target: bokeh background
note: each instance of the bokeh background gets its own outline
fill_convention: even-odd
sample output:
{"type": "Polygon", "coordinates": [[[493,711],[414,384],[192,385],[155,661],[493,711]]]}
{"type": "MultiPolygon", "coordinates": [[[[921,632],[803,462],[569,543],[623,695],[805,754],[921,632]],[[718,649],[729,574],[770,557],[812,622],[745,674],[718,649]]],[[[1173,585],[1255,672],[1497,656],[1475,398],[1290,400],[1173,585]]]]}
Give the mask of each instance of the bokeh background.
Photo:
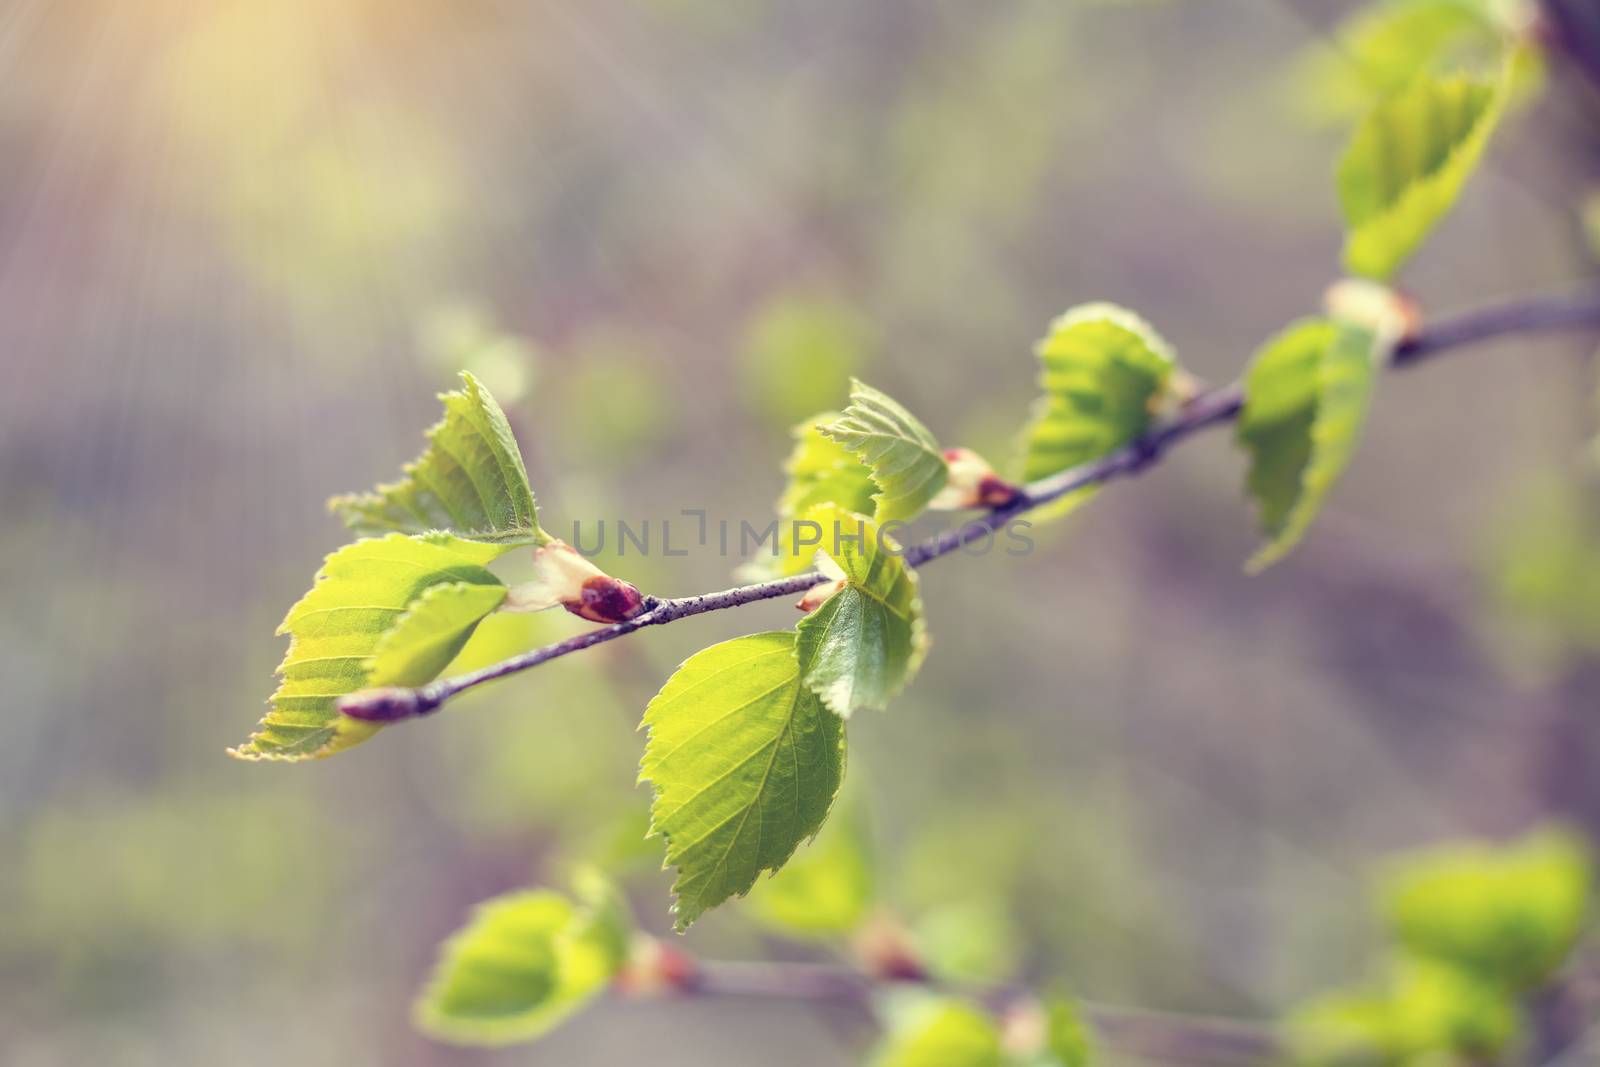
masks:
{"type": "MultiPolygon", "coordinates": [[[[783,602],[704,616],[477,691],[442,715],[312,766],[244,765],[223,757],[259,717],[284,641],[272,629],[343,535],[323,499],[394,475],[460,367],[483,376],[516,423],[547,524],[670,517],[685,507],[765,522],[795,421],[841,403],[852,372],[903,399],[942,436],[1004,458],[1033,392],[1032,344],[1059,310],[1095,298],[1137,307],[1209,381],[1233,378],[1261,339],[1314,306],[1336,270],[1339,232],[1330,170],[1351,116],[1325,36],[1350,5],[1324,0],[962,1],[352,0],[4,0],[0,20],[0,1059],[12,1064],[846,1064],[872,1035],[859,1011],[777,1003],[601,1005],[537,1046],[489,1054],[436,1046],[410,1029],[407,1008],[436,948],[475,901],[592,859],[622,876],[647,927],[666,930],[668,894],[635,779],[641,708],[679,659],[722,637],[792,624],[783,602]]],[[[1261,579],[1241,575],[1256,538],[1227,434],[1201,439],[1042,537],[1035,556],[942,560],[924,574],[935,654],[891,711],[852,722],[849,799],[868,830],[883,898],[976,976],[1055,977],[1096,1000],[1259,1018],[1360,973],[1374,940],[1368,879],[1393,850],[1462,834],[1507,834],[1555,815],[1600,831],[1595,652],[1600,651],[1600,516],[1589,481],[1595,398],[1585,342],[1568,337],[1502,343],[1384,380],[1365,447],[1306,546],[1261,579]]],[[[1600,151],[1594,101],[1559,68],[1405,281],[1430,314],[1571,283],[1595,272],[1581,217],[1600,151]]],[[[613,569],[664,595],[729,585],[737,560],[698,550],[687,558],[615,560],[613,569]]],[[[719,958],[790,955],[731,905],[694,928],[684,947],[719,958]]],[[[545,617],[490,624],[464,655],[482,661],[582,625],[545,617]]]]}

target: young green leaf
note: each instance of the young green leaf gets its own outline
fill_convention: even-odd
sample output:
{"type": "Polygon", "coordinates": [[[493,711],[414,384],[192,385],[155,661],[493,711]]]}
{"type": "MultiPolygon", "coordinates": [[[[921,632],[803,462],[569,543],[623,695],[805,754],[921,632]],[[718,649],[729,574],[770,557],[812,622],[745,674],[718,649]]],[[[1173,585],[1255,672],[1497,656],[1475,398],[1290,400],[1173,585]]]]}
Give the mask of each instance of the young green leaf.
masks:
{"type": "Polygon", "coordinates": [[[655,788],[650,831],[667,839],[666,864],[677,867],[675,921],[681,931],[712,906],[748,891],[761,871],[780,869],[801,842],[815,834],[825,821],[844,771],[844,725],[803,684],[792,632],[772,632],[738,638],[712,646],[687,659],[649,703],[643,720],[650,733],[639,776],[655,788]]]}
{"type": "Polygon", "coordinates": [[[1479,162],[1504,109],[1508,75],[1495,81],[1459,76],[1421,79],[1375,106],[1355,132],[1338,169],[1337,183],[1347,229],[1344,257],[1348,271],[1380,280],[1388,279],[1409,258],[1453,205],[1479,162]]]}
{"type": "Polygon", "coordinates": [[[747,898],[747,909],[759,924],[789,937],[825,939],[849,934],[860,925],[872,900],[873,874],[867,845],[859,821],[846,812],[836,815],[818,836],[817,840],[770,878],[757,883],[747,898]]]}
{"type": "MultiPolygon", "coordinates": [[[[1116,305],[1095,302],[1069,310],[1054,321],[1047,336],[1037,345],[1042,393],[1023,436],[1023,479],[1032,481],[1105,456],[1145,433],[1177,366],[1171,348],[1143,319],[1116,305]]],[[[1075,503],[1087,499],[1087,490],[1064,498],[1075,503]]],[[[1053,515],[1070,509],[1070,504],[1050,510],[1053,515]]]]}
{"type": "Polygon", "coordinates": [[[1506,45],[1505,5],[1489,0],[1378,0],[1361,6],[1339,25],[1332,39],[1311,45],[1296,63],[1296,89],[1307,109],[1320,119],[1345,121],[1361,117],[1376,101],[1401,90],[1425,73],[1493,59],[1506,45]]]}
{"type": "Polygon", "coordinates": [[[870,1062],[873,1067],[1001,1067],[1003,1056],[999,1029],[987,1014],[963,999],[922,994],[912,996],[892,1005],[887,1022],[890,1031],[870,1062]]]}
{"type": "Polygon", "coordinates": [[[444,530],[463,538],[511,546],[542,543],[549,538],[538,526],[535,502],[518,446],[503,411],[475,377],[463,371],[463,388],[439,395],[446,411],[442,420],[424,433],[429,445],[420,457],[404,466],[402,480],[377,487],[371,492],[334,497],[328,504],[356,534],[411,533],[444,530]]]}
{"type": "Polygon", "coordinates": [[[1383,986],[1324,995],[1299,1008],[1288,1020],[1286,1035],[1293,1062],[1319,1067],[1346,1067],[1358,1064],[1412,1064],[1426,1062],[1492,1063],[1516,1036],[1519,1028],[1518,1011],[1505,990],[1456,968],[1430,960],[1400,956],[1383,986]]]}
{"type": "Polygon", "coordinates": [[[1592,884],[1592,861],[1581,841],[1565,833],[1545,832],[1505,847],[1471,844],[1452,845],[1408,857],[1388,875],[1384,888],[1384,907],[1396,938],[1412,952],[1466,969],[1489,981],[1522,988],[1537,984],[1563,963],[1586,925],[1592,884]]]}
{"type": "Polygon", "coordinates": [[[775,554],[756,557],[740,571],[751,581],[798,574],[812,568],[816,547],[796,545],[794,520],[816,506],[831,503],[853,513],[870,514],[876,509],[874,497],[878,490],[870,470],[849,449],[823,435],[818,426],[840,419],[840,414],[826,411],[793,428],[795,444],[783,467],[789,481],[777,503],[779,521],[775,554]]]}
{"type": "Polygon", "coordinates": [[[1087,1067],[1092,1058],[1093,1040],[1090,1028],[1084,1019],[1077,1003],[1071,997],[1055,993],[1043,1005],[1046,1019],[1045,1048],[1045,1062],[1051,1067],[1087,1067]]]}
{"type": "Polygon", "coordinates": [[[821,434],[854,454],[869,468],[877,489],[873,518],[879,522],[914,519],[945,484],[948,470],[938,443],[926,427],[895,400],[853,378],[849,405],[838,419],[818,427],[821,434]]]}
{"type": "Polygon", "coordinates": [[[796,646],[805,684],[835,713],[845,718],[858,707],[882,710],[916,673],[926,652],[927,640],[915,570],[906,566],[897,545],[868,520],[827,505],[806,515],[824,528],[818,558],[842,585],[797,625],[796,646]]]}
{"type": "Polygon", "coordinates": [[[1311,318],[1296,323],[1262,347],[1246,376],[1246,401],[1238,423],[1237,440],[1251,457],[1246,486],[1259,507],[1261,525],[1269,539],[1246,566],[1254,574],[1285,556],[1303,536],[1358,445],[1368,409],[1377,365],[1388,351],[1388,343],[1367,327],[1311,318]]]}
{"type": "Polygon", "coordinates": [[[479,906],[468,924],[444,944],[434,973],[414,1007],[417,1027],[434,1037],[454,1043],[491,1046],[530,1041],[546,1033],[585,1006],[608,985],[626,961],[632,922],[618,893],[601,878],[590,876],[580,883],[577,903],[552,890],[526,890],[503,895],[479,906]]]}
{"type": "Polygon", "coordinates": [[[507,590],[484,565],[501,552],[500,546],[470,542],[437,533],[419,536],[394,535],[355,542],[328,556],[310,591],[292,607],[277,632],[291,635],[290,647],[278,670],[281,681],[255,734],[228,754],[244,759],[302,760],[330,755],[369,738],[379,726],[340,715],[335,703],[340,696],[376,685],[422,685],[437,675],[466,641],[479,621],[497,606],[507,590]]]}

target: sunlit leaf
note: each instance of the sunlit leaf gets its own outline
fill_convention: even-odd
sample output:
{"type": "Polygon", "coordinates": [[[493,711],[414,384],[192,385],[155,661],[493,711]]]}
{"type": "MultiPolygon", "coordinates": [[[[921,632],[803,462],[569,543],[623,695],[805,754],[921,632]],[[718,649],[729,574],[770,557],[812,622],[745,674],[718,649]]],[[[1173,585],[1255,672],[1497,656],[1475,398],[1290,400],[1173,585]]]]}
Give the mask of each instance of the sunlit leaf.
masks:
{"type": "Polygon", "coordinates": [[[334,497],[328,504],[353,531],[366,535],[390,532],[417,533],[440,529],[467,539],[513,545],[542,543],[549,538],[538,526],[535,502],[520,452],[504,413],[476,378],[463,372],[463,388],[439,395],[446,409],[443,419],[424,433],[430,444],[421,456],[403,467],[404,478],[364,493],[334,497]]]}
{"type": "Polygon", "coordinates": [[[379,727],[341,715],[335,705],[338,697],[374,685],[422,685],[436,676],[463,645],[478,622],[504,598],[506,588],[484,566],[502,551],[502,546],[465,541],[441,533],[416,536],[392,535],[353,543],[328,556],[310,591],[292,607],[277,633],[290,635],[290,647],[278,670],[282,680],[256,733],[229,754],[239,758],[297,760],[331,755],[370,737],[379,727]]]}
{"type": "Polygon", "coordinates": [[[797,625],[797,648],[806,685],[835,713],[845,717],[858,708],[880,709],[911,680],[925,656],[927,641],[916,572],[905,564],[896,545],[873,523],[830,506],[806,513],[824,529],[821,548],[845,584],[797,625]]]}
{"type": "Polygon", "coordinates": [[[999,1030],[994,1021],[977,1007],[960,998],[915,995],[892,1006],[887,1022],[889,1032],[870,1062],[873,1067],[1000,1067],[1003,1061],[999,1030]]]}
{"type": "Polygon", "coordinates": [[[368,665],[367,686],[418,685],[435,677],[460,653],[477,624],[504,601],[506,590],[500,583],[447,582],[427,588],[378,640],[368,665]]]}
{"type": "Polygon", "coordinates": [[[1450,845],[1405,858],[1391,873],[1385,884],[1384,907],[1396,938],[1410,950],[1472,971],[1488,981],[1528,987],[1548,976],[1570,953],[1586,923],[1592,886],[1592,862],[1587,850],[1576,837],[1549,831],[1503,847],[1472,843],[1450,845]]]}
{"type": "Polygon", "coordinates": [[[468,924],[443,945],[436,969],[413,1010],[417,1026],[429,1035],[454,1043],[493,1046],[534,1040],[585,1006],[609,984],[627,958],[632,921],[615,890],[596,876],[580,882],[577,902],[551,890],[525,890],[501,896],[478,906],[468,924]]]}
{"type": "MultiPolygon", "coordinates": [[[[1022,439],[1024,480],[1033,481],[1108,455],[1145,433],[1176,365],[1172,349],[1145,321],[1125,309],[1105,302],[1079,306],[1059,316],[1036,347],[1042,392],[1022,439]]],[[[1073,494],[1049,509],[1048,515],[1061,514],[1093,493],[1089,490],[1073,494]]]]}
{"type": "Polygon", "coordinates": [[[820,427],[823,436],[840,444],[867,465],[878,488],[872,517],[879,522],[913,519],[945,484],[948,472],[939,445],[927,428],[895,400],[857,380],[852,381],[850,404],[839,418],[820,427]]]}
{"type": "Polygon", "coordinates": [[[811,845],[797,853],[777,874],[756,884],[746,901],[749,913],[762,925],[790,937],[811,938],[839,937],[858,928],[872,900],[873,870],[859,822],[846,812],[833,818],[811,845]]]}
{"type": "Polygon", "coordinates": [[[1368,409],[1378,361],[1387,353],[1377,335],[1365,328],[1316,318],[1297,322],[1263,346],[1245,377],[1246,402],[1238,423],[1236,438],[1251,458],[1246,486],[1259,508],[1261,526],[1269,541],[1247,564],[1256,573],[1285,556],[1306,532],[1358,445],[1368,409]]]}
{"type": "Polygon", "coordinates": [[[836,412],[822,412],[792,429],[795,444],[784,466],[788,481],[777,503],[778,525],[777,552],[758,555],[742,571],[749,580],[798,574],[812,568],[816,545],[797,546],[793,519],[820,505],[834,504],[851,513],[872,514],[876,506],[874,495],[879,491],[869,469],[847,448],[823,435],[817,427],[841,418],[836,412]]]}
{"type": "Polygon", "coordinates": [[[802,683],[793,632],[772,632],[737,638],[705,649],[685,661],[648,705],[643,721],[650,733],[639,777],[655,786],[651,830],[667,839],[666,864],[677,868],[675,916],[680,930],[729,897],[746,893],[762,871],[780,869],[798,845],[821,827],[842,779],[844,767],[844,725],[802,683]]]}
{"type": "Polygon", "coordinates": [[[1347,227],[1344,261],[1351,273],[1386,280],[1409,258],[1454,204],[1480,160],[1504,108],[1504,77],[1499,81],[1454,76],[1422,79],[1378,104],[1358,127],[1338,168],[1338,189],[1347,227]]]}

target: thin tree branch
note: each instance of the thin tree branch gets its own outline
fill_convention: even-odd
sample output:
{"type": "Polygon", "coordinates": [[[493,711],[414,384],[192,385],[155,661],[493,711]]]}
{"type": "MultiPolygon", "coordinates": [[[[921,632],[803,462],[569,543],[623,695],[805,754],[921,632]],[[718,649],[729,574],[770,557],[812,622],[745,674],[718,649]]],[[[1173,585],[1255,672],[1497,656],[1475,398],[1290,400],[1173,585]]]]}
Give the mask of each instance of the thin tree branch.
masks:
{"type": "MultiPolygon", "coordinates": [[[[1272,1024],[1221,1017],[1151,1010],[1080,1000],[1078,1005],[1106,1045],[1139,1057],[1225,1064],[1260,1064],[1280,1060],[1283,1047],[1272,1024]]],[[[682,995],[724,998],[766,998],[868,1005],[884,989],[894,985],[933,985],[926,977],[879,979],[847,966],[811,963],[696,961],[688,975],[673,987],[682,995]]],[[[1031,999],[1031,994],[1019,986],[943,987],[1002,1011],[1031,999]]]]}
{"type": "MultiPolygon", "coordinates": [[[[396,687],[356,692],[339,700],[340,710],[375,721],[394,721],[430,713],[463,691],[652,626],[662,625],[704,613],[801,593],[827,579],[813,570],[800,575],[683,598],[647,598],[647,610],[631,620],[600,627],[466,674],[440,679],[418,688],[396,687]]],[[[1206,429],[1235,421],[1244,403],[1243,385],[1235,383],[1205,392],[1186,404],[1178,415],[1114,453],[1023,486],[1013,502],[905,549],[907,565],[917,567],[992,535],[1012,519],[1073,492],[1137,473],[1160,460],[1173,445],[1206,429]]],[[[1409,367],[1450,351],[1508,336],[1564,330],[1600,330],[1600,290],[1577,294],[1526,298],[1451,317],[1428,326],[1398,346],[1390,360],[1393,368],[1409,367]]]]}

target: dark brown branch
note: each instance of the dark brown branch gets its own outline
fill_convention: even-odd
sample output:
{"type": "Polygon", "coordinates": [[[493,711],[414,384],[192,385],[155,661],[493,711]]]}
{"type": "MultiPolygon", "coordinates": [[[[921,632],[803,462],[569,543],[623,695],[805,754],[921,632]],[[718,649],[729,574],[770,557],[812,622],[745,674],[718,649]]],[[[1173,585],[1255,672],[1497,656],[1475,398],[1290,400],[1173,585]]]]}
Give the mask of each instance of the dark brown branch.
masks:
{"type": "MultiPolygon", "coordinates": [[[[513,657],[473,672],[442,679],[418,688],[390,688],[355,692],[339,700],[340,710],[360,718],[387,722],[427,714],[467,689],[641,630],[708,612],[799,594],[826,579],[814,570],[801,575],[683,598],[648,598],[649,608],[634,619],[601,627],[513,657]]],[[[1011,519],[1075,491],[1137,473],[1159,460],[1174,444],[1201,431],[1236,420],[1245,400],[1242,385],[1235,383],[1203,393],[1187,404],[1177,416],[1116,452],[1024,486],[1013,502],[906,549],[906,562],[914,568],[995,534],[1011,519]]],[[[1391,362],[1397,368],[1409,367],[1444,353],[1507,336],[1563,330],[1600,330],[1600,290],[1578,294],[1527,298],[1448,318],[1428,326],[1397,347],[1391,362]]]]}

